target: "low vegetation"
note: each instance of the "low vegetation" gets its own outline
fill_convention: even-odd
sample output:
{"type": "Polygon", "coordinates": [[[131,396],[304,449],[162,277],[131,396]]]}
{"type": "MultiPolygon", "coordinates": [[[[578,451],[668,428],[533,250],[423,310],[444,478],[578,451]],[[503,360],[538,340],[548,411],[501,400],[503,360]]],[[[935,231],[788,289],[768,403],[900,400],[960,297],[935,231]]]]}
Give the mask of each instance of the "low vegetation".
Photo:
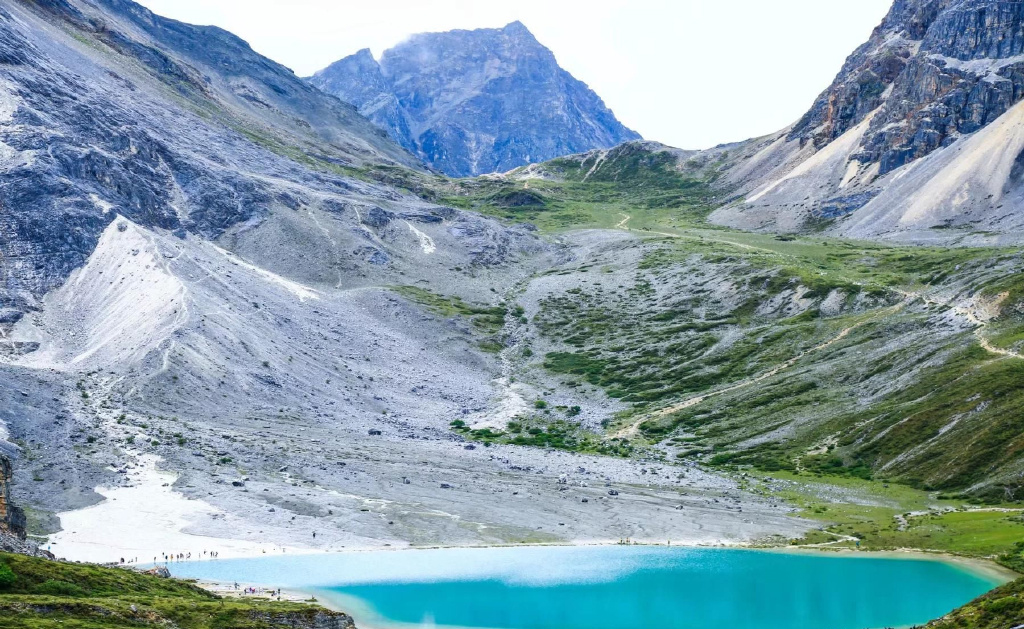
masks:
{"type": "Polygon", "coordinates": [[[432,199],[445,204],[490,215],[514,223],[532,223],[546,233],[579,228],[611,228],[621,221],[623,212],[636,216],[637,224],[668,222],[675,224],[699,224],[715,206],[717,193],[710,187],[716,175],[712,166],[681,170],[672,153],[653,151],[636,144],[627,144],[606,152],[595,152],[553,160],[540,166],[540,177],[527,176],[522,168],[513,172],[511,177],[502,179],[485,178],[453,181],[433,192],[432,199]]]}
{"type": "Polygon", "coordinates": [[[466,319],[473,327],[474,331],[478,334],[480,347],[486,351],[497,352],[503,348],[500,336],[508,310],[504,305],[492,306],[467,303],[458,296],[443,296],[420,287],[410,286],[398,286],[391,289],[406,298],[423,306],[433,314],[444,317],[460,317],[466,319]]]}
{"type": "MultiPolygon", "coordinates": [[[[509,422],[505,430],[486,428],[473,429],[462,420],[454,420],[451,424],[452,430],[462,435],[469,440],[481,443],[487,447],[496,443],[549,448],[573,452],[622,457],[631,457],[638,453],[637,448],[627,439],[611,438],[589,431],[570,421],[540,416],[521,417],[509,422]]],[[[573,410],[569,409],[565,414],[571,418],[573,410]]]]}
{"type": "Polygon", "coordinates": [[[639,438],[638,446],[658,444],[669,456],[736,470],[801,471],[839,478],[877,478],[994,503],[1020,500],[1022,490],[1017,468],[1024,455],[1020,418],[1024,361],[988,351],[978,339],[1013,350],[1024,337],[1020,259],[1012,252],[995,249],[945,249],[898,247],[807,237],[785,237],[690,228],[675,230],[678,237],[652,237],[643,241],[639,262],[625,268],[615,260],[588,260],[586,265],[551,271],[576,278],[575,287],[544,297],[532,324],[549,349],[540,364],[547,372],[599,387],[631,407],[608,424],[608,434],[639,438]],[[977,293],[976,303],[997,313],[984,330],[955,307],[977,293]],[[613,266],[615,280],[603,279],[613,266]],[[952,315],[959,324],[943,324],[952,315]]]}
{"type": "Polygon", "coordinates": [[[265,629],[275,627],[298,628],[320,626],[329,618],[345,621],[346,616],[299,603],[221,598],[188,582],[144,574],[129,570],[84,564],[71,564],[24,556],[0,553],[0,625],[7,629],[106,629],[152,627],[178,627],[182,629],[265,629]]]}
{"type": "Polygon", "coordinates": [[[1024,625],[1024,578],[1002,586],[958,609],[941,619],[929,623],[926,629],[1012,629],[1024,625]]]}

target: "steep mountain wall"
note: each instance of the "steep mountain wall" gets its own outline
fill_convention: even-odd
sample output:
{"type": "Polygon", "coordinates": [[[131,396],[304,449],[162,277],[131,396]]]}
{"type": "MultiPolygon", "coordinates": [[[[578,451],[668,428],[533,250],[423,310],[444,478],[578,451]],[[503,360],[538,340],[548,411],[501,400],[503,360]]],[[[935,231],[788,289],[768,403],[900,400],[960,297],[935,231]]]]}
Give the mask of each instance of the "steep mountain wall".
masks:
{"type": "Polygon", "coordinates": [[[741,228],[792,232],[825,226],[838,235],[922,242],[1003,242],[1016,239],[1021,223],[1021,154],[1004,155],[1000,147],[1012,148],[1013,107],[1024,98],[1024,2],[995,0],[897,0],[870,40],[851,55],[837,77],[801,120],[766,143],[756,158],[772,166],[759,177],[731,177],[741,201],[715,214],[712,220],[741,228]],[[1000,121],[1003,139],[988,139],[992,161],[960,161],[959,154],[968,154],[970,138],[1000,121]],[[957,171],[957,186],[946,186],[942,193],[912,194],[944,181],[951,171],[957,171]],[[916,182],[912,190],[904,184],[896,195],[890,188],[907,177],[916,182]]]}
{"type": "Polygon", "coordinates": [[[311,83],[355,106],[402,145],[417,153],[426,163],[454,177],[507,171],[519,166],[597,148],[608,148],[624,141],[639,139],[639,135],[623,126],[592,90],[559,67],[555,57],[521,23],[515,22],[503,28],[420,34],[384,52],[378,65],[366,49],[331,65],[310,78],[311,83]]]}

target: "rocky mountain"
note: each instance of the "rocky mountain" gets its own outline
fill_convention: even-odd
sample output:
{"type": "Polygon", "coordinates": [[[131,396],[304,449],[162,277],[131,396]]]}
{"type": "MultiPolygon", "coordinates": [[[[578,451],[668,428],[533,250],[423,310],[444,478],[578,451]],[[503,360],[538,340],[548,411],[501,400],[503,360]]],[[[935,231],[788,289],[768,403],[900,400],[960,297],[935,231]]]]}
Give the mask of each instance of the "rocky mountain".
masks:
{"type": "Polygon", "coordinates": [[[384,75],[381,67],[373,57],[369,49],[364,49],[352,55],[336,62],[310,78],[310,82],[324,91],[337,96],[345,102],[355,105],[361,114],[386,131],[391,138],[414,153],[417,147],[412,135],[406,115],[398,99],[384,75]]]}
{"type": "Polygon", "coordinates": [[[316,73],[309,82],[355,106],[405,148],[409,148],[431,166],[455,177],[507,171],[520,166],[597,148],[608,148],[624,141],[639,139],[639,135],[622,125],[592,90],[559,67],[553,53],[537,41],[524,25],[516,21],[500,29],[461,30],[417,35],[384,52],[378,64],[365,49],[316,73]]]}
{"type": "Polygon", "coordinates": [[[719,223],[745,228],[788,231],[823,225],[837,235],[917,241],[982,242],[1016,239],[1024,220],[1024,190],[1021,186],[1024,110],[1018,106],[1024,94],[1024,3],[989,0],[897,0],[870,40],[852,54],[833,83],[799,122],[780,133],[733,149],[738,164],[727,180],[742,196],[738,202],[712,216],[719,223]]]}
{"type": "MultiPolygon", "coordinates": [[[[471,180],[434,173],[352,107],[324,94],[223,31],[168,21],[124,0],[23,0],[3,3],[0,24],[0,287],[0,448],[14,464],[2,472],[33,536],[42,535],[57,556],[93,561],[224,547],[225,554],[436,545],[516,544],[623,538],[715,544],[771,540],[882,548],[919,546],[941,526],[947,550],[991,554],[1008,548],[963,546],[977,520],[997,512],[970,509],[971,501],[1019,502],[1024,494],[1024,444],[1018,420],[1024,407],[1024,260],[1006,249],[917,247],[825,237],[781,236],[707,227],[704,220],[753,216],[758,209],[729,201],[799,194],[797,206],[828,197],[831,171],[846,172],[875,116],[821,114],[776,136],[699,152],[634,141],[471,180]]],[[[842,194],[895,191],[943,159],[968,175],[964,155],[1002,160],[1015,104],[1000,118],[876,179],[853,173],[842,194]]],[[[775,206],[770,228],[808,229],[807,216],[775,206]]],[[[1017,514],[982,521],[995,539],[1016,539],[1017,514]]],[[[824,226],[839,231],[859,211],[824,226]]],[[[348,73],[373,68],[366,54],[348,73]]]]}
{"type": "MultiPolygon", "coordinates": [[[[578,407],[577,421],[595,427],[609,399],[601,392],[517,380],[509,346],[521,316],[514,302],[525,281],[575,256],[568,244],[539,237],[536,227],[506,224],[467,209],[460,183],[434,173],[351,107],[318,90],[225,31],[166,20],[126,0],[19,0],[0,4],[0,411],[0,445],[14,462],[11,490],[31,514],[32,534],[48,534],[58,556],[104,560],[92,552],[142,554],[126,528],[105,544],[88,540],[89,526],[60,527],[82,508],[95,505],[88,518],[102,536],[133,513],[115,510],[132,500],[105,500],[110,491],[168,494],[157,510],[184,502],[188,516],[168,512],[147,522],[189,522],[189,530],[219,538],[326,548],[612,537],[644,531],[668,539],[756,538],[777,531],[798,535],[807,525],[766,502],[735,513],[709,499],[736,487],[715,473],[691,472],[693,517],[673,518],[680,497],[674,483],[607,505],[611,518],[592,518],[559,489],[562,474],[605,479],[602,483],[641,483],[641,461],[491,444],[478,446],[452,429],[452,421],[501,427],[557,386],[557,406],[578,407]]],[[[535,62],[570,86],[546,51],[535,62]]],[[[511,28],[507,43],[526,41],[511,28]]],[[[500,80],[485,89],[500,95],[500,80]]]]}

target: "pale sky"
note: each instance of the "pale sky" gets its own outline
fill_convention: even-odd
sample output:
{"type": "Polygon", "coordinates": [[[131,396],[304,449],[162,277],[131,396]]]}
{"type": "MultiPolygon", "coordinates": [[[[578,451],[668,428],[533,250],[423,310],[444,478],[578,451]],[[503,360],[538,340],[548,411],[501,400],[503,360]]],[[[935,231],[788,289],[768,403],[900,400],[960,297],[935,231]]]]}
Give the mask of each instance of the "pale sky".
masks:
{"type": "Polygon", "coordinates": [[[519,0],[500,2],[477,0],[139,0],[157,13],[191,23],[219,25],[247,40],[255,50],[305,76],[362,48],[370,48],[375,56],[414,33],[500,26],[520,19],[540,41],[554,52],[561,66],[594,89],[622,122],[647,138],[682,148],[700,148],[772,133],[797,120],[835,76],[847,56],[867,39],[893,0],[519,0]]]}

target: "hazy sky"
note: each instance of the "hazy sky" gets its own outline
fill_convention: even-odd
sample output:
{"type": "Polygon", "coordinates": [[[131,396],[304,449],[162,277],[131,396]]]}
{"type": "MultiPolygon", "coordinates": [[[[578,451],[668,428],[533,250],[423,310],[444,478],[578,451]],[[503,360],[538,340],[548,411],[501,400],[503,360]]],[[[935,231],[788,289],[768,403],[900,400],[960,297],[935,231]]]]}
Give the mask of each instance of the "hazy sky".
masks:
{"type": "Polygon", "coordinates": [[[254,49],[305,76],[361,48],[371,48],[375,56],[413,33],[464,28],[498,27],[517,19],[523,22],[574,76],[590,85],[625,124],[648,138],[683,148],[699,148],[774,132],[796,120],[835,76],[847,55],[865,41],[891,5],[889,0],[604,0],[301,0],[140,0],[158,14],[193,23],[218,25],[246,39],[254,49]]]}

